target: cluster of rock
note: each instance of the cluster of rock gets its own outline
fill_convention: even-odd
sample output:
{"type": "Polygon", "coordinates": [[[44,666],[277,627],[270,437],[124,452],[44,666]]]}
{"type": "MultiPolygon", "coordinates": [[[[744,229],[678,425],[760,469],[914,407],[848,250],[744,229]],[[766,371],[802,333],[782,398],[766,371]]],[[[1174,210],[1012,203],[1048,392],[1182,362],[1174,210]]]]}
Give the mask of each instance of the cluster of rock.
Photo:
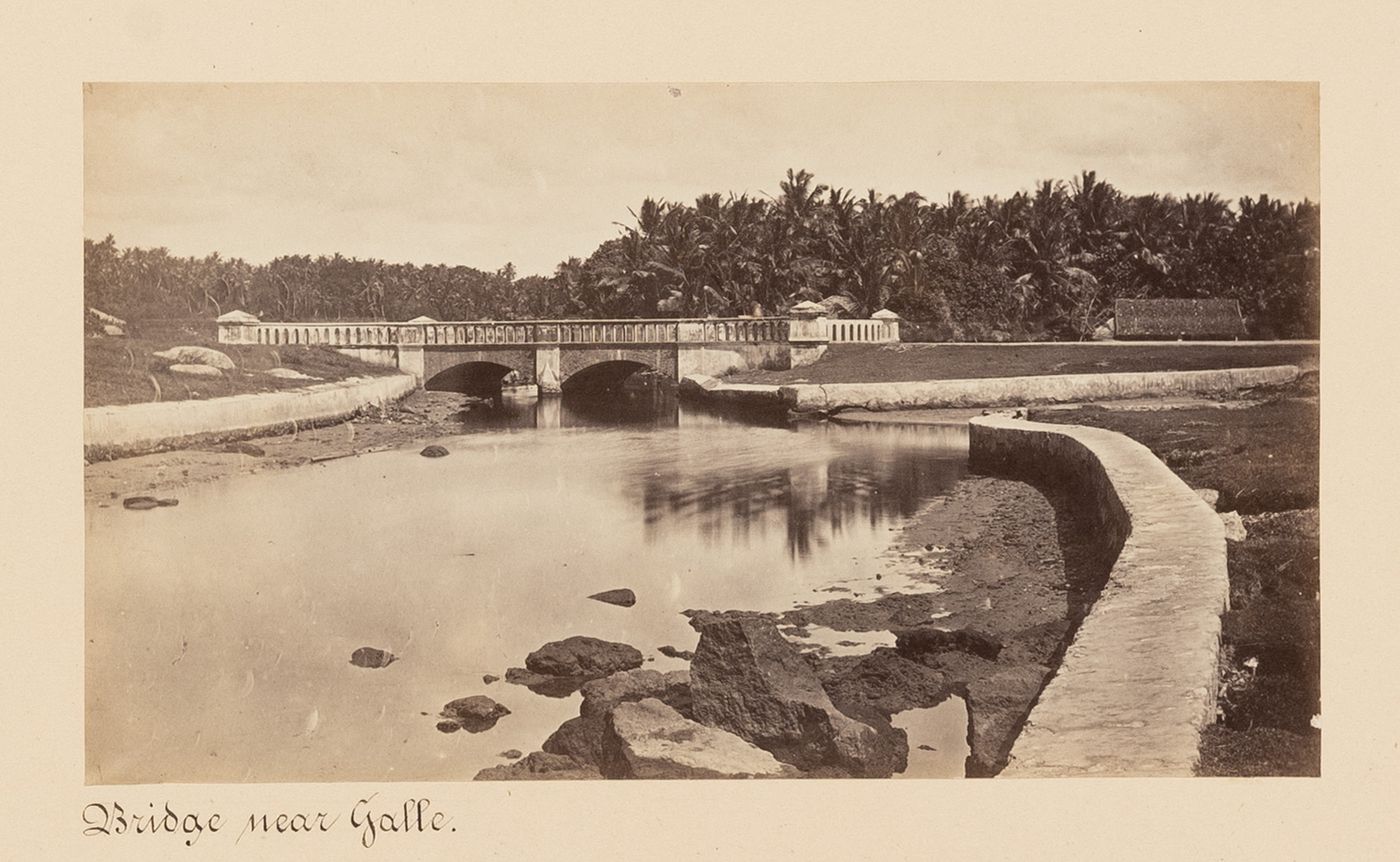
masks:
{"type": "Polygon", "coordinates": [[[838,710],[827,695],[810,664],[779,632],[771,617],[741,612],[698,613],[690,618],[701,637],[689,670],[662,672],[641,668],[642,655],[630,646],[578,637],[545,645],[527,658],[526,668],[507,671],[507,680],[521,682],[523,672],[541,678],[566,679],[578,683],[583,698],[578,717],[566,721],[536,751],[515,762],[482,770],[477,779],[642,778],[743,778],[825,776],[888,776],[904,768],[908,750],[902,731],[881,731],[838,710]]]}
{"type": "MultiPolygon", "coordinates": [[[[220,377],[237,369],[236,363],[226,354],[213,348],[191,345],[182,345],[159,351],[155,351],[151,354],[165,370],[175,373],[203,377],[220,377]]],[[[288,368],[279,367],[262,371],[265,375],[280,379],[313,381],[322,379],[288,368]]]]}

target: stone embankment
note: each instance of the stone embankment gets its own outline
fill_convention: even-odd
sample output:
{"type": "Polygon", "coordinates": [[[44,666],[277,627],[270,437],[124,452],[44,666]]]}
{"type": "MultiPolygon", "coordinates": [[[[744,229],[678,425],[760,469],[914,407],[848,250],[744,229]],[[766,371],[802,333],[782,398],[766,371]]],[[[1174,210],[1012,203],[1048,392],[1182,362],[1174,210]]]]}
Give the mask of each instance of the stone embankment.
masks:
{"type": "Polygon", "coordinates": [[[384,377],[356,378],[295,389],[200,400],[174,401],[84,408],[83,421],[85,457],[89,460],[110,458],[162,450],[201,441],[270,433],[343,420],[368,406],[390,404],[414,392],[417,384],[411,375],[397,375],[384,377]]]}
{"type": "Polygon", "coordinates": [[[718,402],[766,408],[783,408],[800,414],[830,414],[849,409],[880,411],[1008,406],[1227,393],[1260,386],[1281,385],[1295,380],[1301,371],[1295,365],[1194,371],[1125,372],[897,382],[775,385],[733,384],[694,375],[681,382],[684,390],[718,402]]]}
{"type": "Polygon", "coordinates": [[[970,462],[976,470],[1061,484],[1081,499],[1097,526],[1104,561],[1112,560],[1104,588],[1083,619],[1054,676],[1042,692],[1014,746],[1004,777],[1193,775],[1202,731],[1215,719],[1221,616],[1228,602],[1227,551],[1222,523],[1212,508],[1145,447],[1121,434],[1087,427],[1050,425],[991,415],[970,421],[970,462]]]}

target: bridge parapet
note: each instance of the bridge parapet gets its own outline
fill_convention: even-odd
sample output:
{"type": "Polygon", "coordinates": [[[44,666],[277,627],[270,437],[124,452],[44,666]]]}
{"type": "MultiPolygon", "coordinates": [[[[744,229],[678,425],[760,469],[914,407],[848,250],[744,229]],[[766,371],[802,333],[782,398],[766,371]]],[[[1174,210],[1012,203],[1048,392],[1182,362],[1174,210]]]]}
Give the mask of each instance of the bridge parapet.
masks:
{"type": "Polygon", "coordinates": [[[357,347],[453,345],[493,346],[500,345],[733,343],[780,342],[788,340],[788,318],[732,318],[422,322],[294,322],[260,321],[242,312],[232,312],[219,319],[220,342],[278,345],[325,345],[339,347],[357,347]]]}

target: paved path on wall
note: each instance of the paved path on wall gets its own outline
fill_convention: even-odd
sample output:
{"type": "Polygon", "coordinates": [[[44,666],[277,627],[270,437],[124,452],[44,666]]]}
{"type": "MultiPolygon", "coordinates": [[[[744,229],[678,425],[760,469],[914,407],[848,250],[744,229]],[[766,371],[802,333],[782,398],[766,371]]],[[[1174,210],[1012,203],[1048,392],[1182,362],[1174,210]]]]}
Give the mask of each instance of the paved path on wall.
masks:
{"type": "Polygon", "coordinates": [[[1217,514],[1146,447],[1123,435],[1097,428],[1049,425],[989,415],[971,421],[971,458],[1010,467],[1013,472],[1032,473],[1052,461],[1076,472],[1091,503],[1107,514],[1106,529],[1127,534],[1102,592],[1082,622],[1054,677],[1042,692],[1014,746],[1004,777],[1193,775],[1198,760],[1201,731],[1214,721],[1221,620],[1228,598],[1227,556],[1224,530],[1217,514]]]}

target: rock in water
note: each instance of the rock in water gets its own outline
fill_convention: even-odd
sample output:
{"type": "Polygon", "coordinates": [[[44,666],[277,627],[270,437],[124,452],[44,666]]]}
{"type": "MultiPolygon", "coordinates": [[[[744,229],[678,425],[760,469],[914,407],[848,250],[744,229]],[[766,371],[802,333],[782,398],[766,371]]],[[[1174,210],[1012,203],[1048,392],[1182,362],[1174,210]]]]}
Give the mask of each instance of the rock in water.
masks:
{"type": "Polygon", "coordinates": [[[751,615],[697,614],[690,621],[701,635],[691,667],[691,690],[694,718],[704,725],[728,731],[772,753],[779,760],[806,769],[834,766],[857,776],[888,777],[896,769],[893,757],[874,729],[837,711],[811,667],[779,632],[772,620],[751,615]]]}
{"type": "Polygon", "coordinates": [[[620,671],[638,668],[644,661],[640,651],[629,645],[583,636],[574,636],[563,640],[548,643],[527,656],[525,664],[529,671],[546,676],[596,679],[620,671]]]}
{"type": "Polygon", "coordinates": [[[483,683],[488,685],[498,681],[501,677],[491,674],[484,674],[482,678],[483,683]]]}
{"type": "Polygon", "coordinates": [[[666,645],[658,648],[658,652],[667,657],[691,661],[694,657],[693,651],[679,649],[670,645],[666,645]]]}
{"type": "Polygon", "coordinates": [[[733,734],[691,721],[659,700],[649,698],[618,705],[606,719],[601,770],[607,778],[666,779],[770,777],[796,774],[796,770],[781,763],[771,754],[733,734]]]}
{"type": "Polygon", "coordinates": [[[548,753],[568,755],[583,764],[596,765],[601,761],[605,719],[618,704],[650,698],[658,699],[688,718],[691,710],[688,670],[681,670],[664,673],[644,668],[616,673],[584,684],[581,690],[583,697],[579,716],[563,723],[540,747],[548,753]]]}
{"type": "Polygon", "coordinates": [[[211,348],[195,346],[178,346],[165,350],[152,353],[155,357],[166,360],[173,365],[182,364],[208,366],[215,368],[221,371],[232,371],[236,368],[235,364],[229,356],[217,350],[211,348]]]}
{"type": "Polygon", "coordinates": [[[969,653],[990,660],[996,660],[1002,647],[1001,642],[990,634],[973,628],[950,629],[941,628],[934,624],[923,625],[895,630],[897,651],[908,658],[925,653],[956,651],[969,653]]]}
{"type": "Polygon", "coordinates": [[[363,668],[384,668],[397,660],[397,656],[387,651],[372,647],[360,647],[354,651],[350,660],[351,664],[363,668]]]}
{"type": "Polygon", "coordinates": [[[509,749],[499,753],[499,757],[509,760],[518,760],[523,756],[522,752],[517,749],[509,749]]]}
{"type": "Polygon", "coordinates": [[[478,733],[492,728],[501,717],[511,714],[508,708],[488,697],[480,695],[474,695],[451,701],[442,708],[441,717],[448,722],[454,722],[467,732],[478,733]]]}
{"type": "Polygon", "coordinates": [[[437,458],[447,456],[449,453],[447,449],[439,445],[429,445],[419,452],[424,457],[437,458]]]}
{"type": "Polygon", "coordinates": [[[148,496],[134,496],[123,499],[123,507],[127,509],[136,510],[146,510],[158,507],[160,503],[156,498],[148,496]]]}
{"type": "Polygon", "coordinates": [[[602,602],[624,607],[633,607],[636,602],[636,596],[632,590],[623,588],[606,591],[591,595],[588,598],[602,602]]]}
{"type": "Polygon", "coordinates": [[[589,679],[585,678],[550,676],[536,673],[523,668],[513,667],[506,670],[505,679],[509,683],[524,686],[534,693],[550,698],[564,698],[572,696],[589,679]]]}

